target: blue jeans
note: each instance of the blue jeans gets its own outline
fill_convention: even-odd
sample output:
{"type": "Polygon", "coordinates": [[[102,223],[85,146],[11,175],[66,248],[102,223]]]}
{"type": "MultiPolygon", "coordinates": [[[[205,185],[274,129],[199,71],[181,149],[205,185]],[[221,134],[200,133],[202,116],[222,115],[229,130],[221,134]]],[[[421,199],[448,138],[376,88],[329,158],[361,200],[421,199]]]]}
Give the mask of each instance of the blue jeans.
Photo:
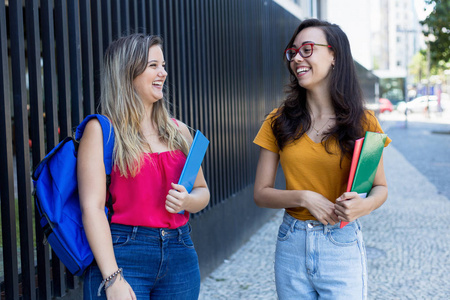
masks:
{"type": "MultiPolygon", "coordinates": [[[[119,267],[123,268],[124,277],[133,289],[138,299],[198,299],[200,288],[200,274],[197,254],[190,236],[191,229],[189,224],[175,229],[136,227],[116,224],[111,224],[111,231],[115,256],[119,267]]],[[[97,297],[97,290],[102,280],[102,276],[97,266],[93,265],[84,273],[84,299],[106,299],[104,289],[101,293],[101,297],[97,297]]]]}
{"type": "Polygon", "coordinates": [[[279,229],[275,257],[275,274],[277,293],[280,300],[291,299],[331,299],[336,300],[343,299],[348,300],[367,299],[366,255],[359,220],[350,223],[343,228],[339,229],[339,222],[335,225],[324,225],[317,221],[299,221],[285,212],[282,224],[279,229]]]}

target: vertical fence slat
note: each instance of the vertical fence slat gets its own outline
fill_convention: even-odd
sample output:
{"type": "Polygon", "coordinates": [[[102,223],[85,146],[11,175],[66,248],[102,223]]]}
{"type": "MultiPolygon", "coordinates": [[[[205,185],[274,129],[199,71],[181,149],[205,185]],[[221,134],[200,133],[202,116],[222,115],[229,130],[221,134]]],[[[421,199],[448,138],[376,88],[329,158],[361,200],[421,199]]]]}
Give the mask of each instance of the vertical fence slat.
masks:
{"type": "Polygon", "coordinates": [[[39,21],[39,10],[38,3],[33,0],[26,0],[26,9],[27,27],[28,66],[29,74],[29,90],[30,112],[30,127],[32,147],[32,165],[34,169],[39,162],[44,156],[45,152],[44,146],[43,121],[43,99],[42,78],[41,55],[41,45],[40,26],[45,27],[39,21]]]}
{"type": "Polygon", "coordinates": [[[224,105],[223,123],[225,135],[226,155],[226,171],[225,179],[227,184],[225,188],[227,192],[226,194],[226,198],[230,197],[233,193],[234,189],[233,182],[234,171],[233,164],[233,157],[236,150],[232,146],[232,142],[233,140],[231,134],[232,121],[231,116],[232,118],[231,104],[233,100],[232,95],[232,87],[230,83],[231,71],[231,59],[230,54],[232,50],[231,45],[230,32],[229,32],[231,25],[229,21],[229,5],[227,5],[227,1],[223,0],[221,5],[223,5],[221,10],[222,14],[223,40],[225,46],[224,53],[224,69],[225,73],[224,80],[224,92],[223,107],[224,105]]]}
{"type": "MultiPolygon", "coordinates": [[[[250,135],[253,128],[251,128],[254,123],[256,123],[255,114],[251,113],[254,100],[254,96],[250,93],[253,89],[252,82],[253,80],[251,76],[253,71],[252,68],[255,61],[254,59],[247,60],[244,61],[244,83],[246,87],[245,93],[245,97],[246,101],[244,105],[244,111],[245,115],[249,116],[245,123],[246,131],[246,135],[250,135]]],[[[247,1],[243,4],[245,11],[250,11],[250,15],[247,15],[243,20],[243,27],[244,35],[247,36],[252,32],[252,23],[248,20],[254,20],[253,13],[251,9],[251,3],[247,1]]],[[[250,169],[253,164],[254,159],[250,152],[246,148],[246,169],[250,169]]],[[[243,42],[243,47],[248,50],[252,45],[253,40],[245,39],[243,42]]],[[[249,148],[249,141],[247,140],[245,144],[249,148]]]]}
{"type": "Polygon", "coordinates": [[[92,32],[91,15],[90,0],[80,0],[80,12],[79,10],[80,17],[81,45],[82,71],[82,81],[83,103],[84,114],[81,116],[83,117],[94,112],[94,87],[93,64],[93,53],[92,32]]]}
{"type": "MultiPolygon", "coordinates": [[[[56,46],[56,50],[58,82],[58,95],[59,111],[56,111],[50,116],[46,112],[47,151],[51,150],[56,144],[58,140],[57,135],[57,126],[50,128],[48,128],[49,121],[56,125],[59,120],[60,138],[62,139],[71,134],[72,119],[71,114],[71,92],[70,88],[69,51],[67,11],[67,4],[66,0],[61,1],[55,1],[55,22],[57,25],[55,28],[56,46]],[[50,133],[52,140],[48,139],[50,133]],[[49,119],[51,117],[51,122],[49,119]]],[[[47,93],[46,95],[46,109],[52,105],[56,105],[56,101],[52,103],[47,103],[47,93]]]]}
{"type": "Polygon", "coordinates": [[[242,114],[242,103],[246,101],[242,94],[243,87],[242,82],[242,72],[239,71],[242,65],[243,56],[246,52],[243,52],[241,35],[242,36],[240,20],[241,8],[239,5],[239,1],[235,1],[235,10],[234,17],[235,31],[234,35],[236,36],[235,43],[238,45],[235,47],[236,67],[237,77],[236,75],[235,80],[237,95],[236,111],[237,125],[237,131],[236,135],[237,139],[237,148],[240,153],[238,161],[239,172],[238,181],[238,188],[243,189],[246,185],[244,180],[248,181],[250,179],[244,175],[246,171],[247,171],[245,167],[245,151],[243,142],[245,133],[242,125],[243,119],[247,117],[242,114]]]}
{"type": "Polygon", "coordinates": [[[140,14],[138,11],[138,4],[137,0],[130,0],[129,5],[129,19],[130,33],[140,33],[143,31],[139,28],[139,24],[140,14]]]}
{"type": "Polygon", "coordinates": [[[200,31],[200,17],[198,9],[198,0],[193,0],[191,3],[191,7],[194,16],[192,20],[193,42],[194,50],[193,48],[192,63],[192,84],[190,88],[193,90],[193,97],[190,109],[192,117],[190,125],[197,129],[200,127],[199,117],[200,98],[200,82],[199,65],[201,64],[201,60],[199,60],[199,56],[201,51],[200,44],[200,39],[201,39],[199,31],[200,31]]]}
{"type": "MultiPolygon", "coordinates": [[[[49,0],[41,0],[41,7],[42,51],[45,98],[45,128],[47,144],[48,146],[47,151],[54,146],[57,140],[57,91],[56,70],[55,45],[54,36],[55,32],[54,27],[53,1],[49,0]]],[[[44,235],[39,222],[40,218],[39,213],[36,209],[35,216],[37,261],[38,287],[38,295],[39,299],[51,299],[51,288],[50,265],[49,261],[50,255],[49,247],[43,244],[44,239],[44,235]]],[[[41,135],[41,141],[44,145],[44,151],[45,153],[44,134],[40,130],[36,128],[36,134],[41,135]]],[[[32,112],[33,118],[42,119],[44,114],[38,112],[39,116],[35,116],[36,112],[32,112]]],[[[36,159],[43,156],[39,154],[37,150],[33,148],[33,155],[38,155],[36,159]]],[[[38,161],[32,163],[37,166],[38,161]]],[[[33,145],[36,143],[33,139],[33,145]]]]}
{"type": "MultiPolygon", "coordinates": [[[[111,0],[111,16],[112,40],[115,40],[122,35],[122,23],[120,11],[121,9],[119,0],[111,0]]],[[[110,40],[108,44],[112,41],[110,40]]]]}
{"type": "Polygon", "coordinates": [[[218,92],[217,80],[217,76],[212,76],[216,71],[218,67],[217,59],[218,55],[217,51],[216,38],[217,33],[216,28],[217,20],[216,20],[214,11],[215,9],[215,3],[208,0],[209,12],[208,16],[210,21],[210,33],[209,38],[211,46],[211,60],[210,58],[211,68],[211,91],[210,95],[212,103],[212,121],[210,126],[212,126],[211,134],[212,144],[212,158],[214,162],[214,171],[213,176],[214,180],[212,183],[215,188],[212,189],[214,197],[211,203],[210,207],[212,207],[219,202],[220,194],[220,182],[219,173],[220,175],[219,140],[215,137],[218,137],[219,133],[218,128],[218,104],[216,100],[218,92]]]}
{"type": "Polygon", "coordinates": [[[151,1],[150,4],[150,12],[152,16],[151,20],[152,22],[153,34],[163,35],[162,30],[163,32],[161,21],[161,1],[151,1]]]}
{"type": "Polygon", "coordinates": [[[79,0],[68,0],[68,18],[69,40],[69,50],[70,72],[70,80],[72,105],[71,106],[72,126],[76,126],[81,122],[83,114],[83,103],[82,78],[81,55],[80,19],[79,0]]]}
{"type": "Polygon", "coordinates": [[[184,74],[183,76],[187,78],[184,83],[186,86],[187,92],[185,95],[186,99],[183,99],[182,108],[182,121],[191,126],[192,114],[192,110],[189,108],[192,107],[193,95],[193,91],[192,84],[193,80],[192,67],[193,62],[192,59],[193,50],[192,41],[192,32],[191,28],[192,20],[191,12],[192,10],[190,5],[185,5],[187,6],[181,8],[181,10],[184,15],[185,26],[183,34],[186,35],[184,56],[185,54],[185,63],[184,74]]]}
{"type": "Polygon", "coordinates": [[[229,13],[230,33],[229,31],[230,39],[230,64],[231,68],[230,85],[230,89],[232,93],[231,110],[231,114],[229,117],[229,122],[231,127],[231,131],[232,145],[234,157],[232,158],[234,173],[232,178],[233,180],[233,190],[240,190],[240,175],[239,160],[242,154],[239,147],[237,143],[238,137],[238,131],[237,133],[238,125],[237,114],[238,112],[237,107],[237,103],[240,99],[239,100],[238,88],[238,84],[234,75],[239,73],[236,63],[237,59],[236,51],[239,46],[236,42],[237,42],[237,35],[235,31],[236,24],[235,19],[236,10],[234,0],[229,2],[229,13]]]}
{"type": "MultiPolygon", "coordinates": [[[[27,105],[27,95],[24,70],[25,68],[25,48],[23,18],[22,1],[16,1],[10,5],[11,52],[12,76],[13,97],[14,101],[14,142],[16,158],[17,188],[19,213],[21,257],[25,261],[21,261],[23,269],[28,272],[30,267],[30,263],[35,261],[27,255],[30,244],[29,235],[31,226],[31,222],[30,218],[31,214],[30,173],[29,150],[28,118],[27,105]]],[[[28,273],[21,285],[25,284],[25,290],[30,289],[30,277],[28,273]]],[[[16,259],[11,260],[17,263],[16,259]]]]}
{"type": "Polygon", "coordinates": [[[210,74],[209,72],[210,80],[209,84],[210,86],[210,91],[209,96],[211,103],[211,122],[209,125],[210,129],[210,142],[209,155],[211,156],[213,163],[213,171],[211,185],[211,199],[208,207],[212,208],[217,200],[219,193],[218,182],[219,184],[218,172],[219,166],[217,141],[215,137],[217,136],[217,102],[212,100],[216,97],[217,90],[216,81],[216,76],[212,75],[218,71],[216,71],[217,57],[215,41],[215,28],[214,7],[213,1],[206,1],[208,14],[209,26],[209,32],[208,37],[211,56],[208,62],[210,65],[210,74]]]}
{"type": "MultiPolygon", "coordinates": [[[[58,118],[61,138],[71,135],[71,127],[73,115],[71,114],[72,106],[76,99],[73,99],[74,95],[73,90],[77,83],[77,74],[72,78],[70,62],[71,62],[71,53],[69,50],[72,45],[70,43],[70,28],[71,18],[73,15],[72,6],[65,0],[63,1],[55,1],[55,20],[58,25],[55,29],[56,37],[56,48],[58,83],[58,87],[59,111],[57,110],[55,115],[52,116],[53,119],[58,118]]],[[[53,296],[60,297],[66,294],[66,284],[64,276],[65,268],[56,255],[52,250],[52,259],[51,264],[52,268],[53,296]]],[[[57,138],[53,141],[47,140],[49,150],[60,140],[57,138]]],[[[50,103],[48,103],[46,98],[46,106],[50,106],[50,103]]],[[[56,129],[52,128],[46,131],[48,132],[56,129]]],[[[57,136],[57,131],[52,133],[57,136]]],[[[75,48],[77,43],[73,42],[75,48]]]]}
{"type": "MultiPolygon", "coordinates": [[[[22,296],[26,299],[36,299],[36,285],[35,274],[34,251],[33,226],[33,207],[32,205],[29,167],[29,163],[24,171],[25,175],[26,185],[22,187],[26,189],[26,193],[22,199],[19,196],[19,207],[21,251],[22,296]]],[[[28,61],[30,110],[36,108],[36,111],[42,113],[42,91],[40,59],[40,45],[38,3],[27,0],[26,11],[26,24],[28,61]]],[[[27,139],[24,146],[25,150],[24,154],[29,161],[29,146],[27,139]]],[[[42,121],[36,123],[36,130],[42,129],[42,121]]],[[[39,147],[40,141],[36,141],[37,153],[44,147],[39,147]]],[[[25,112],[26,127],[28,130],[28,112],[25,112]]],[[[26,99],[22,102],[26,103],[26,99]]]]}
{"type": "MultiPolygon", "coordinates": [[[[176,49],[186,49],[185,35],[183,32],[184,18],[183,14],[180,10],[180,6],[181,4],[176,0],[169,9],[172,14],[173,24],[173,30],[171,42],[169,48],[173,49],[177,60],[182,61],[186,61],[185,51],[176,51],[176,49]]],[[[176,72],[172,74],[172,78],[174,78],[173,84],[176,88],[176,98],[174,98],[175,112],[175,117],[182,120],[183,110],[183,103],[186,97],[186,87],[184,83],[185,77],[185,72],[186,64],[178,64],[176,67],[176,72]]]]}
{"type": "Polygon", "coordinates": [[[137,0],[137,15],[138,19],[137,24],[140,33],[141,32],[147,34],[149,33],[152,34],[151,28],[147,28],[146,24],[148,19],[147,16],[147,8],[146,10],[147,1],[143,0],[137,0]]]}
{"type": "MultiPolygon", "coordinates": [[[[198,56],[201,55],[202,50],[199,46],[198,40],[199,32],[198,22],[201,17],[198,13],[198,0],[194,0],[189,3],[187,3],[179,9],[186,11],[181,18],[186,25],[185,30],[186,39],[183,40],[186,49],[185,56],[181,58],[181,59],[186,61],[184,73],[182,73],[189,77],[183,83],[186,87],[188,93],[185,93],[183,101],[187,103],[186,108],[188,110],[183,113],[187,117],[186,121],[189,126],[196,130],[200,130],[207,136],[205,129],[201,127],[198,121],[201,117],[199,113],[199,107],[201,99],[201,92],[199,88],[199,78],[203,75],[198,72],[200,67],[199,64],[207,63],[204,61],[198,62],[198,56]]],[[[206,172],[204,168],[202,172],[206,172]]]]}
{"type": "MultiPolygon", "coordinates": [[[[94,2],[98,4],[98,1],[82,0],[79,3],[79,16],[81,51],[81,70],[82,80],[80,83],[80,88],[82,88],[82,100],[83,112],[80,116],[80,120],[73,125],[73,126],[77,125],[86,116],[95,112],[95,98],[94,93],[95,89],[94,86],[95,80],[94,71],[94,67],[99,65],[94,64],[94,56],[93,51],[99,49],[98,47],[94,49],[93,40],[93,34],[94,32],[91,11],[91,4],[95,6],[94,2]]],[[[67,272],[67,282],[68,288],[73,289],[77,283],[78,279],[73,276],[70,272],[67,272]]],[[[101,34],[97,30],[96,34],[101,34]]]]}
{"type": "Polygon", "coordinates": [[[103,42],[103,50],[106,50],[111,41],[113,36],[112,15],[112,5],[110,0],[101,0],[102,8],[101,6],[102,16],[102,20],[103,42]]]}
{"type": "MultiPolygon", "coordinates": [[[[212,4],[208,1],[202,0],[205,7],[205,25],[206,29],[205,40],[208,46],[206,50],[205,62],[207,70],[207,87],[208,91],[206,96],[209,103],[208,122],[207,131],[208,129],[208,136],[210,139],[210,145],[206,159],[209,160],[210,170],[208,184],[211,186],[216,185],[217,175],[216,177],[217,168],[216,166],[217,162],[215,154],[215,142],[210,138],[214,135],[215,125],[215,117],[214,112],[215,104],[212,100],[214,91],[214,79],[213,75],[214,69],[213,65],[214,57],[212,37],[212,27],[211,8],[212,4]]],[[[207,208],[209,210],[214,202],[216,197],[216,192],[210,188],[211,198],[207,208]]]]}
{"type": "Polygon", "coordinates": [[[91,1],[91,9],[92,27],[93,67],[93,77],[94,99],[94,110],[97,110],[99,104],[100,92],[100,71],[102,67],[103,57],[103,36],[106,30],[107,29],[103,30],[103,26],[102,7],[100,1],[91,1]]]}
{"type": "MultiPolygon", "coordinates": [[[[14,193],[13,158],[11,123],[11,100],[9,75],[7,43],[0,43],[1,51],[1,62],[2,79],[0,85],[1,98],[0,100],[1,106],[0,123],[1,127],[0,138],[0,163],[1,178],[0,185],[2,226],[3,260],[4,291],[7,299],[19,299],[19,294],[16,234],[14,193]]],[[[6,29],[7,28],[6,19],[5,6],[3,2],[0,6],[0,35],[1,41],[8,41],[6,29]]],[[[10,5],[10,14],[12,14],[10,5]]]]}
{"type": "MultiPolygon", "coordinates": [[[[205,84],[205,101],[207,104],[207,111],[205,119],[205,134],[210,137],[213,133],[213,114],[212,107],[213,109],[212,92],[211,94],[212,86],[211,87],[212,82],[211,49],[211,43],[210,26],[211,26],[209,14],[209,5],[208,1],[202,0],[202,17],[204,21],[204,35],[202,47],[204,48],[205,54],[204,60],[205,84]]],[[[214,178],[215,162],[213,152],[210,148],[210,150],[205,158],[205,175],[208,183],[212,183],[214,178]]],[[[210,194],[213,196],[213,193],[210,194]]]]}
{"type": "MultiPolygon", "coordinates": [[[[93,112],[93,101],[92,58],[92,51],[90,13],[89,4],[84,0],[68,0],[67,4],[68,18],[70,78],[71,94],[71,114],[72,120],[71,129],[80,123],[84,116],[93,112]]],[[[66,282],[63,281],[65,268],[57,268],[58,278],[61,278],[61,293],[64,294],[66,288],[65,283],[68,288],[73,288],[75,284],[73,275],[66,271],[67,275],[66,282]]]]}
{"type": "MultiPolygon", "coordinates": [[[[167,14],[166,2],[167,0],[163,1],[156,1],[156,9],[155,13],[157,14],[159,29],[159,30],[158,34],[165,40],[167,39],[168,31],[168,26],[167,22],[163,22],[162,20],[166,20],[167,18],[166,12],[167,14]]],[[[167,46],[164,50],[165,56],[169,57],[168,56],[168,51],[167,46]]],[[[170,66],[166,69],[170,70],[170,66]]],[[[170,93],[170,89],[168,89],[169,91],[168,92],[170,93]]]]}
{"type": "Polygon", "coordinates": [[[171,115],[176,115],[176,100],[178,89],[176,85],[176,64],[174,52],[175,35],[174,22],[175,21],[171,14],[173,13],[172,6],[172,0],[166,0],[163,4],[164,19],[171,20],[173,22],[166,22],[166,29],[165,33],[163,37],[167,46],[165,50],[167,54],[164,58],[170,63],[167,68],[169,74],[167,79],[168,83],[168,100],[171,104],[169,107],[171,115]]]}
{"type": "Polygon", "coordinates": [[[217,17],[217,5],[216,1],[208,2],[210,6],[210,20],[212,20],[211,31],[211,51],[214,55],[214,59],[212,59],[211,64],[215,74],[212,78],[212,83],[213,91],[211,98],[213,101],[213,120],[212,126],[215,128],[211,137],[212,143],[212,149],[214,154],[215,168],[215,180],[212,189],[214,196],[211,206],[212,207],[220,202],[222,194],[222,186],[221,175],[220,177],[222,167],[221,152],[220,148],[222,144],[219,139],[220,133],[219,128],[220,124],[219,119],[219,102],[218,95],[220,95],[218,80],[220,67],[219,65],[220,57],[218,41],[219,39],[217,27],[218,20],[217,17]]]}
{"type": "Polygon", "coordinates": [[[226,137],[227,132],[224,129],[224,112],[225,114],[224,101],[225,66],[224,57],[225,57],[224,50],[225,45],[223,39],[224,35],[223,30],[222,9],[223,0],[218,0],[216,8],[217,23],[216,23],[218,51],[218,65],[219,75],[217,79],[218,85],[218,94],[216,99],[218,106],[218,134],[216,137],[220,144],[219,149],[220,169],[224,171],[219,173],[220,187],[220,198],[218,199],[220,202],[225,199],[228,192],[226,189],[227,184],[228,162],[227,152],[226,137]]]}
{"type": "Polygon", "coordinates": [[[229,14],[229,9],[225,0],[222,3],[222,9],[223,41],[225,46],[224,53],[224,69],[225,73],[224,80],[224,96],[223,103],[224,111],[223,118],[223,123],[225,135],[226,155],[226,166],[227,166],[225,178],[226,178],[226,185],[225,189],[227,192],[225,197],[228,198],[233,194],[233,187],[232,183],[233,179],[233,163],[232,159],[235,149],[232,148],[231,126],[230,121],[231,114],[230,107],[232,100],[230,80],[231,73],[230,64],[231,63],[230,56],[231,49],[230,44],[230,39],[229,32],[230,24],[228,20],[229,14]]]}
{"type": "Polygon", "coordinates": [[[172,20],[171,22],[164,22],[162,37],[167,47],[164,48],[165,54],[165,59],[169,62],[166,68],[168,73],[167,82],[166,86],[167,86],[168,95],[167,99],[170,103],[169,110],[172,115],[175,115],[176,113],[175,101],[177,93],[177,88],[175,84],[176,80],[176,64],[174,52],[174,24],[173,20],[172,15],[173,11],[171,10],[172,2],[171,0],[162,1],[161,17],[165,20],[172,20]]]}
{"type": "Polygon", "coordinates": [[[131,34],[130,21],[130,1],[128,0],[121,0],[120,3],[119,7],[120,7],[119,13],[121,22],[121,31],[119,32],[119,36],[131,34]]]}

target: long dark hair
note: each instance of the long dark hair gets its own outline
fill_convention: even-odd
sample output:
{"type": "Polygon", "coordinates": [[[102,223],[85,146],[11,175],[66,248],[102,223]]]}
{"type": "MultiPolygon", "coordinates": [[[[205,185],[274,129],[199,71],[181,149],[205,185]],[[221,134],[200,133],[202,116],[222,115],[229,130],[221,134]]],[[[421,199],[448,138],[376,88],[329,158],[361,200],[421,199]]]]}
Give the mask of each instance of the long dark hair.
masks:
{"type": "MultiPolygon", "coordinates": [[[[361,89],[356,75],[356,71],[350,48],[349,42],[346,35],[339,26],[328,22],[315,19],[307,19],[302,22],[295,31],[286,48],[291,48],[298,33],[307,27],[316,27],[321,29],[325,34],[327,42],[334,53],[335,64],[330,76],[329,88],[332,102],[336,115],[335,126],[326,131],[323,138],[327,152],[331,153],[329,143],[331,138],[335,138],[338,142],[341,153],[341,159],[345,156],[349,156],[353,151],[354,141],[364,135],[363,124],[365,122],[364,103],[361,89]]],[[[290,82],[287,86],[286,91],[287,97],[273,117],[272,129],[277,141],[278,146],[281,150],[291,142],[298,139],[310,129],[312,121],[306,103],[306,89],[299,85],[296,76],[290,67],[290,62],[285,59],[287,67],[290,73],[290,82]]]]}

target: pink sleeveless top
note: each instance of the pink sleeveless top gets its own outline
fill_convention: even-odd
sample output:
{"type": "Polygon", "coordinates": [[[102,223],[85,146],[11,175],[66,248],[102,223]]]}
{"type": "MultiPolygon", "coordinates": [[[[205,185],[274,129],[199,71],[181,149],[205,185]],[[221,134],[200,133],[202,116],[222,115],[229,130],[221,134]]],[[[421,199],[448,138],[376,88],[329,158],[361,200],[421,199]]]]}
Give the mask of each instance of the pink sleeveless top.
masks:
{"type": "Polygon", "coordinates": [[[172,188],[171,183],[177,183],[186,160],[186,157],[183,152],[179,150],[156,153],[142,154],[149,158],[144,160],[139,173],[134,177],[128,176],[128,178],[121,176],[119,170],[112,170],[111,177],[110,192],[112,197],[114,213],[112,217],[112,223],[135,226],[142,226],[156,228],[168,228],[173,229],[185,225],[188,221],[189,217],[189,213],[179,214],[173,214],[168,212],[165,208],[165,203],[168,192],[172,188]]]}

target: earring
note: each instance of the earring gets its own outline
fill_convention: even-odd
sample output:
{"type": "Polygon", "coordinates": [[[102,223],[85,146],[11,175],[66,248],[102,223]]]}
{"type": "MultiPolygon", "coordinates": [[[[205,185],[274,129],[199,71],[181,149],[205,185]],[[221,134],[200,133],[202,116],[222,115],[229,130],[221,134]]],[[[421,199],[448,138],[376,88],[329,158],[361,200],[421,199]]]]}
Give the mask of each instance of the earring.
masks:
{"type": "Polygon", "coordinates": [[[335,69],[335,65],[333,63],[332,68],[333,71],[335,69]]]}

